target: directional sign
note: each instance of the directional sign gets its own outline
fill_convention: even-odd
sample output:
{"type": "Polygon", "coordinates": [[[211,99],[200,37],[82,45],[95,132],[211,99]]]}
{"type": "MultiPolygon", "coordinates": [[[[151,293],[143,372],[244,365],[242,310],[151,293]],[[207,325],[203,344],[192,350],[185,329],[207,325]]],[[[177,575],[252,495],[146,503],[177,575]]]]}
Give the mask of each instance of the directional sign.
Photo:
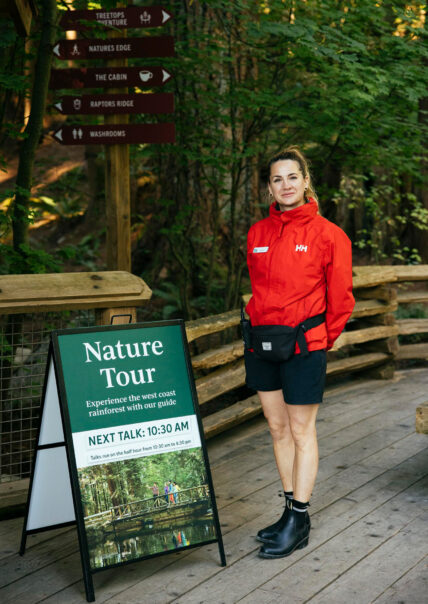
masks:
{"type": "Polygon", "coordinates": [[[143,114],[160,113],[172,113],[174,110],[174,96],[170,93],[157,93],[153,94],[105,94],[103,95],[63,96],[55,106],[62,114],[128,114],[139,113],[143,114]]]}
{"type": "Polygon", "coordinates": [[[127,67],[63,69],[51,69],[50,89],[57,89],[74,88],[72,89],[118,87],[118,85],[124,87],[151,87],[160,86],[167,82],[172,76],[167,70],[159,66],[152,66],[148,67],[127,67]]]}
{"type": "Polygon", "coordinates": [[[175,125],[172,123],[158,123],[156,124],[135,124],[85,125],[63,126],[54,133],[54,138],[62,144],[69,145],[108,144],[128,144],[151,143],[175,143],[175,125]]]}
{"type": "Polygon", "coordinates": [[[76,60],[87,59],[111,59],[133,57],[169,57],[174,55],[174,40],[172,36],[151,36],[143,38],[112,38],[104,40],[96,39],[60,40],[54,47],[53,51],[56,56],[62,59],[76,60]]]}
{"type": "Polygon", "coordinates": [[[172,15],[170,12],[159,6],[140,7],[130,6],[129,7],[110,10],[85,10],[67,11],[62,17],[60,21],[60,26],[66,30],[82,30],[89,29],[88,24],[83,21],[92,21],[98,24],[117,29],[138,28],[156,27],[161,26],[171,19],[172,15]]]}

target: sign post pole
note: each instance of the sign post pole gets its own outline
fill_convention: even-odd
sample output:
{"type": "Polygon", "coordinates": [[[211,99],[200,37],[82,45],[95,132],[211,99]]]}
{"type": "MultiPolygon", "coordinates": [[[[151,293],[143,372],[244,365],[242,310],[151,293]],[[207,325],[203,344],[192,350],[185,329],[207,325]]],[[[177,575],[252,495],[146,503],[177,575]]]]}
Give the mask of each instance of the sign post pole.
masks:
{"type": "MultiPolygon", "coordinates": [[[[121,270],[131,272],[131,241],[130,237],[131,229],[130,187],[129,168],[129,145],[115,145],[105,145],[106,164],[105,170],[106,209],[107,227],[106,237],[107,241],[107,270],[121,270]]],[[[118,116],[105,116],[105,124],[119,123],[118,116]]]]}
{"type": "MultiPolygon", "coordinates": [[[[106,215],[107,229],[106,233],[107,255],[107,270],[122,270],[131,272],[131,220],[129,145],[112,144],[114,145],[105,145],[105,182],[106,204],[106,215]]],[[[104,115],[104,121],[105,125],[114,125],[120,123],[129,123],[129,115],[104,115]]],[[[127,67],[127,58],[119,58],[108,61],[108,67],[127,67]]],[[[122,32],[112,31],[108,36],[114,38],[126,36],[126,30],[122,32]]],[[[117,93],[125,93],[129,90],[121,88],[110,91],[117,93]]]]}

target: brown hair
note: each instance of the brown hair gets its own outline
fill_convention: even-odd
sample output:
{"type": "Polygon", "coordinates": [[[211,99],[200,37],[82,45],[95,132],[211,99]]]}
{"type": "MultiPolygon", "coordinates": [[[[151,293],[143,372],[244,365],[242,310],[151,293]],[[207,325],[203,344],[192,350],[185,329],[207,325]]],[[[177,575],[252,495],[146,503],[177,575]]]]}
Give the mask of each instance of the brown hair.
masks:
{"type": "Polygon", "coordinates": [[[309,169],[308,162],[300,150],[298,146],[290,146],[276,154],[269,159],[266,169],[266,181],[269,181],[271,170],[271,166],[278,161],[285,160],[291,160],[297,162],[304,178],[308,178],[308,187],[305,193],[305,199],[307,202],[308,196],[317,200],[317,198],[314,187],[312,183],[311,175],[309,169]]]}

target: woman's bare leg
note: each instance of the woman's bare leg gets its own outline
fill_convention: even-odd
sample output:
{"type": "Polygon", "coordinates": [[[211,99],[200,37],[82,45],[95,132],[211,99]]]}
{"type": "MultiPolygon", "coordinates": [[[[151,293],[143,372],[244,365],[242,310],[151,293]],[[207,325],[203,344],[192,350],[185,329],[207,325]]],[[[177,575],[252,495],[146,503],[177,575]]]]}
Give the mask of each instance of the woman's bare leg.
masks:
{"type": "Polygon", "coordinates": [[[264,414],[267,420],[273,441],[273,445],[276,462],[283,486],[284,491],[293,491],[293,467],[295,464],[295,446],[292,433],[290,427],[288,408],[284,401],[282,389],[277,391],[257,392],[261,401],[264,414]]]}
{"type": "Polygon", "coordinates": [[[310,404],[306,405],[288,405],[286,406],[290,424],[290,429],[295,446],[294,469],[294,499],[302,502],[306,502],[310,499],[314,485],[318,469],[318,448],[316,428],[315,423],[318,410],[320,404],[310,404]]]}

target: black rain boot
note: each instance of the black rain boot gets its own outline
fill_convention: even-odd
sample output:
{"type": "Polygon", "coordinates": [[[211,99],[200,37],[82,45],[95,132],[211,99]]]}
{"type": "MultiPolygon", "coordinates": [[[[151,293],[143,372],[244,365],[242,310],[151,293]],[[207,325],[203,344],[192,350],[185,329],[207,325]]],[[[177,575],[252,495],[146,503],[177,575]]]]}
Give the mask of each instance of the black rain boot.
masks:
{"type": "Polygon", "coordinates": [[[287,504],[287,499],[286,497],[285,507],[282,515],[278,521],[271,525],[265,528],[258,531],[256,538],[259,541],[263,543],[270,543],[275,540],[279,531],[282,529],[286,522],[289,510],[287,504]]]}
{"type": "MultiPolygon", "coordinates": [[[[263,543],[270,543],[276,539],[279,531],[282,529],[286,522],[288,514],[289,509],[287,504],[287,500],[292,501],[291,495],[285,495],[285,506],[284,511],[282,515],[278,521],[271,525],[265,528],[260,530],[257,534],[256,539],[263,543]]],[[[308,523],[309,531],[311,527],[309,515],[308,513],[306,516],[306,522],[308,523]]]]}
{"type": "Polygon", "coordinates": [[[301,549],[308,546],[310,527],[309,515],[307,511],[298,511],[293,508],[291,502],[287,501],[288,512],[285,524],[278,532],[275,540],[264,544],[259,551],[259,556],[263,558],[281,558],[289,555],[297,549],[301,549]]]}

